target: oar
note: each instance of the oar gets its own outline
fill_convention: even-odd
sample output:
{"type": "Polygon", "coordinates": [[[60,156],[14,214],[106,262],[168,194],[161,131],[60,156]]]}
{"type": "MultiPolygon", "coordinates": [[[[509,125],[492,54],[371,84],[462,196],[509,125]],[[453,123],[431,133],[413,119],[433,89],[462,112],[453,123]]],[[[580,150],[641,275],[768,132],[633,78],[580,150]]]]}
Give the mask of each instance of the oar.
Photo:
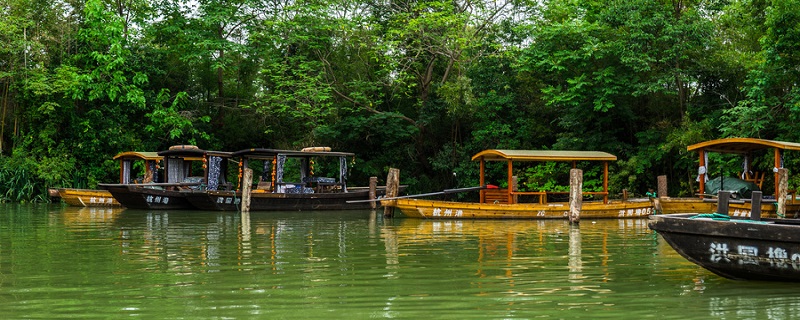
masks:
{"type": "Polygon", "coordinates": [[[412,198],[430,196],[454,193],[464,192],[484,189],[488,187],[484,186],[470,187],[464,188],[450,189],[446,189],[442,191],[430,193],[419,194],[394,197],[387,198],[383,198],[367,200],[357,200],[345,201],[349,203],[374,202],[386,200],[391,200],[407,198],[412,198]]]}

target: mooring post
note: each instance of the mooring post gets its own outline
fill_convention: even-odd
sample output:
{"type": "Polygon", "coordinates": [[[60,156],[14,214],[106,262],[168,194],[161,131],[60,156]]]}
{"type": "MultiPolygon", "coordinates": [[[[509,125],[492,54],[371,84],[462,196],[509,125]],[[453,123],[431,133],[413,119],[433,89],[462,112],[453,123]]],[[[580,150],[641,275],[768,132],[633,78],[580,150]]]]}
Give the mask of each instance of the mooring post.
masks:
{"type": "Polygon", "coordinates": [[[751,200],[751,212],[750,219],[756,221],[760,221],[761,219],[761,208],[762,192],[760,191],[752,191],[751,200]]]}
{"type": "Polygon", "coordinates": [[[580,169],[570,169],[570,211],[569,218],[570,224],[578,224],[580,219],[580,213],[582,206],[582,181],[583,183],[582,170],[580,169]]]}
{"type": "Polygon", "coordinates": [[[662,175],[657,177],[657,195],[659,198],[662,197],[667,197],[668,195],[667,182],[667,177],[666,175],[662,175]]]}
{"type": "Polygon", "coordinates": [[[244,168],[243,173],[242,197],[242,204],[241,208],[242,212],[249,212],[250,208],[250,203],[251,191],[253,176],[253,170],[249,168],[244,168]]]}
{"type": "MultiPolygon", "coordinates": [[[[386,193],[386,198],[393,198],[398,195],[399,183],[399,169],[395,168],[390,168],[387,178],[386,193]]],[[[393,217],[394,211],[394,205],[390,205],[384,204],[384,216],[389,218],[393,217]]]]}
{"type": "MultiPolygon", "coordinates": [[[[377,177],[370,177],[369,182],[369,200],[375,200],[376,198],[377,181],[377,177]]],[[[377,205],[377,201],[371,201],[370,203],[371,209],[376,209],[377,205]]]]}
{"type": "Polygon", "coordinates": [[[778,203],[777,210],[777,217],[781,218],[785,217],[786,212],[786,208],[788,184],[788,170],[784,168],[780,168],[778,171],[778,182],[777,199],[778,203]]]}
{"type": "Polygon", "coordinates": [[[729,210],[729,206],[730,192],[728,191],[720,191],[718,192],[717,213],[728,215],[729,210]]]}

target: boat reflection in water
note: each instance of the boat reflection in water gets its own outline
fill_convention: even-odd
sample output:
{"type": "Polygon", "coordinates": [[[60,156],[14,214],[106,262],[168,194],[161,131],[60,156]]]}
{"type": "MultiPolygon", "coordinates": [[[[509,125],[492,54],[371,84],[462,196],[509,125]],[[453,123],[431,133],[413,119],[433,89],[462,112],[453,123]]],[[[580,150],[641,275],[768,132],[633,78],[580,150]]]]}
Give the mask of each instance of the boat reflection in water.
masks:
{"type": "MultiPolygon", "coordinates": [[[[619,248],[616,244],[621,237],[650,237],[645,220],[631,219],[585,221],[579,226],[572,226],[565,220],[436,220],[403,219],[384,227],[382,234],[386,244],[387,268],[400,264],[402,259],[406,264],[404,248],[419,246],[434,246],[439,243],[440,254],[450,256],[466,265],[473,265],[474,271],[479,277],[501,276],[511,279],[539,270],[565,267],[570,281],[578,283],[588,277],[600,276],[602,282],[611,279],[610,263],[619,248]],[[495,273],[497,269],[503,270],[502,274],[495,273]],[[583,261],[588,255],[591,261],[583,261]],[[592,275],[583,275],[586,270],[592,275]],[[583,249],[585,241],[588,247],[583,249]]],[[[640,251],[646,247],[638,246],[629,250],[640,251]]],[[[575,287],[574,289],[594,290],[587,287],[575,287]]],[[[411,258],[410,264],[419,262],[411,258]]]]}
{"type": "Polygon", "coordinates": [[[73,227],[80,227],[86,225],[111,224],[125,209],[120,207],[84,207],[66,206],[61,210],[63,219],[65,225],[73,227]]]}
{"type": "MultiPolygon", "coordinates": [[[[381,214],[368,211],[270,212],[202,212],[186,210],[126,210],[119,212],[78,210],[51,211],[47,214],[14,215],[24,228],[14,228],[0,234],[10,238],[15,245],[24,239],[31,244],[24,250],[0,251],[11,256],[11,270],[3,274],[36,290],[13,293],[33,302],[47,287],[36,287],[41,278],[57,273],[58,287],[67,282],[75,290],[65,293],[56,301],[59,306],[74,306],[78,291],[104,292],[88,310],[110,317],[120,316],[119,305],[130,305],[133,313],[158,318],[162,313],[172,317],[238,317],[292,318],[300,308],[308,318],[329,318],[334,314],[345,314],[353,318],[421,318],[436,309],[452,318],[574,318],[592,314],[592,318],[627,319],[652,317],[697,319],[711,316],[715,318],[791,318],[800,313],[799,303],[792,300],[795,286],[734,282],[714,275],[679,256],[640,219],[585,219],[577,227],[564,220],[461,220],[383,219],[381,214]],[[38,221],[45,225],[33,233],[29,229],[38,221]],[[31,252],[53,247],[30,260],[31,252]],[[61,227],[71,233],[65,238],[55,227],[61,227]]],[[[56,318],[51,301],[41,301],[41,312],[56,318]]]]}

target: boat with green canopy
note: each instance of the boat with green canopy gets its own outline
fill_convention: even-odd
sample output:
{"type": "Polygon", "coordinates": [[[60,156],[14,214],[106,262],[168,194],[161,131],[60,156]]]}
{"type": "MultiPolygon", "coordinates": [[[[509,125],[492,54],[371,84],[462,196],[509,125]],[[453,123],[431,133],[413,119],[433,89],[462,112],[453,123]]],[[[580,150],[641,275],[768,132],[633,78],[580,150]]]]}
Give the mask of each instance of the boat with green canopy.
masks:
{"type": "Polygon", "coordinates": [[[664,214],[681,213],[707,213],[716,212],[717,206],[716,195],[721,190],[732,191],[732,197],[727,214],[738,217],[749,217],[751,212],[749,191],[762,191],[762,187],[774,191],[761,201],[761,212],[766,217],[778,217],[778,208],[783,203],[782,215],[794,217],[800,214],[800,201],[795,200],[794,190],[780,187],[779,169],[783,168],[786,151],[800,151],[800,143],[752,138],[723,138],[689,145],[686,150],[698,153],[698,169],[697,182],[699,186],[697,196],[688,198],[660,197],[654,201],[657,211],[664,214]],[[743,167],[736,169],[740,171],[737,177],[721,177],[712,178],[714,172],[723,172],[722,168],[712,168],[709,158],[709,153],[740,155],[743,167]],[[759,164],[756,159],[770,159],[771,164],[761,162],[759,167],[753,164],[759,164]],[[782,189],[784,193],[783,198],[779,200],[782,189]]]}

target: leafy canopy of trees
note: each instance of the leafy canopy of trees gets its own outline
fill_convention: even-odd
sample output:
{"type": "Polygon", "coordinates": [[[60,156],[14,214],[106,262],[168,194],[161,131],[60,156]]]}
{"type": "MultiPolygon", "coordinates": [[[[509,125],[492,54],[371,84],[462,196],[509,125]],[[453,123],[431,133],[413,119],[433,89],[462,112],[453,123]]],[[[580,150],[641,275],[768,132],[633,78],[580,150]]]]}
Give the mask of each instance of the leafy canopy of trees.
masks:
{"type": "MultiPolygon", "coordinates": [[[[612,191],[624,188],[640,194],[653,186],[657,175],[668,175],[671,195],[691,195],[696,167],[694,155],[686,153],[686,145],[709,139],[737,136],[800,141],[800,131],[793,129],[800,118],[800,23],[799,0],[544,0],[449,0],[369,1],[329,0],[194,0],[7,0],[0,4],[0,181],[0,200],[22,201],[42,200],[46,187],[90,187],[117,177],[112,155],[127,150],[158,151],[174,144],[196,144],[205,149],[232,150],[254,147],[290,148],[323,145],[357,154],[350,181],[366,181],[367,176],[384,176],[388,167],[399,167],[412,192],[477,185],[477,166],[469,160],[472,154],[487,148],[601,150],[616,154],[620,160],[612,165],[612,191]]],[[[551,164],[518,168],[522,189],[558,189],[565,168],[551,164]]],[[[599,170],[587,170],[587,187],[598,186],[599,170]]],[[[720,159],[731,164],[730,174],[736,171],[735,160],[720,159]]],[[[489,168],[500,177],[505,168],[489,168]]],[[[799,164],[787,158],[787,168],[799,164]]]]}

